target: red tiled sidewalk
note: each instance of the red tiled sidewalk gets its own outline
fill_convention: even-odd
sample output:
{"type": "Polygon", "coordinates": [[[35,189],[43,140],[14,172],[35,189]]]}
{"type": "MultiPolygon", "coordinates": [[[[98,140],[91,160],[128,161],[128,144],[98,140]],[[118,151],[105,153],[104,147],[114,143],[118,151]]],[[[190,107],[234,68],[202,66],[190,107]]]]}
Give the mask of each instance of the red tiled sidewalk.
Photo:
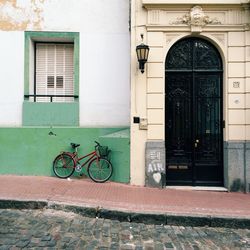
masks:
{"type": "Polygon", "coordinates": [[[95,183],[88,179],[76,179],[66,180],[53,177],[23,176],[18,176],[2,175],[0,178],[0,200],[6,200],[37,201],[48,201],[73,205],[89,207],[99,207],[107,209],[128,212],[132,212],[161,214],[165,213],[181,215],[192,215],[201,216],[205,215],[241,218],[246,218],[250,219],[250,194],[219,192],[164,189],[148,188],[110,182],[99,184],[95,183]]]}

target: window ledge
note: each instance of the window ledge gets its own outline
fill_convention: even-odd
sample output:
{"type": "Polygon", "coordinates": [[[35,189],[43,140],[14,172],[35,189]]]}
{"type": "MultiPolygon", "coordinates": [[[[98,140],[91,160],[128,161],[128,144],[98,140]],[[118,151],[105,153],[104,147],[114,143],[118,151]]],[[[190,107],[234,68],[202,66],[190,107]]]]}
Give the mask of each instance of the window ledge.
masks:
{"type": "Polygon", "coordinates": [[[58,102],[33,102],[23,101],[23,126],[79,126],[79,102],[60,103],[58,102]]]}

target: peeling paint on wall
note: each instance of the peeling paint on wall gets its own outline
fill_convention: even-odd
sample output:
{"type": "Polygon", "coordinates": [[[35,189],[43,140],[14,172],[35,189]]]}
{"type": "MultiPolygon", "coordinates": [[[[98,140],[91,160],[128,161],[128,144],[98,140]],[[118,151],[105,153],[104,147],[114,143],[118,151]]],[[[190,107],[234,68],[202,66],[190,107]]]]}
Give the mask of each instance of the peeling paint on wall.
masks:
{"type": "Polygon", "coordinates": [[[41,30],[43,21],[43,5],[45,0],[0,0],[0,30],[9,31],[20,30],[18,31],[31,29],[34,30],[41,30]]]}

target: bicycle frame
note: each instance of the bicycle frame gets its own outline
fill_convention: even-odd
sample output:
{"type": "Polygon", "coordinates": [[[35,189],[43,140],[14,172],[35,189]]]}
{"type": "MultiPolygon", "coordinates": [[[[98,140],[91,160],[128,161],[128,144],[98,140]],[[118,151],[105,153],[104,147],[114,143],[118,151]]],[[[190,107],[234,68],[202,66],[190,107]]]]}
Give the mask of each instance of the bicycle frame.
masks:
{"type": "Polygon", "coordinates": [[[79,163],[80,163],[81,167],[83,167],[87,164],[93,159],[96,157],[97,159],[98,157],[98,156],[96,152],[97,151],[93,151],[90,153],[81,157],[78,157],[78,153],[76,148],[76,151],[73,153],[72,154],[74,160],[76,164],[75,167],[79,161],[79,163]],[[86,158],[89,157],[87,160],[82,163],[81,164],[80,161],[81,161],[86,158]]]}

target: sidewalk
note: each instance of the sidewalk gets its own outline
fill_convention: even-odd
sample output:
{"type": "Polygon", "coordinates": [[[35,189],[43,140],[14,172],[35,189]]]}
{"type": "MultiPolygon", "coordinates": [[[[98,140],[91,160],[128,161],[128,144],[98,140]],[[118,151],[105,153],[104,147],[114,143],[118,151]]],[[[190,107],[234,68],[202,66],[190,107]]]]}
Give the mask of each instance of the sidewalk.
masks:
{"type": "Polygon", "coordinates": [[[141,221],[145,222],[154,220],[159,223],[176,224],[194,223],[195,225],[222,226],[226,225],[244,227],[250,228],[250,194],[207,191],[178,190],[172,189],[160,189],[134,186],[110,182],[99,184],[95,183],[88,179],[59,179],[55,177],[25,176],[18,176],[2,175],[0,178],[0,208],[14,208],[15,204],[21,207],[29,206],[34,206],[40,202],[45,207],[69,210],[87,215],[98,216],[105,218],[120,219],[131,221],[141,221]]]}

